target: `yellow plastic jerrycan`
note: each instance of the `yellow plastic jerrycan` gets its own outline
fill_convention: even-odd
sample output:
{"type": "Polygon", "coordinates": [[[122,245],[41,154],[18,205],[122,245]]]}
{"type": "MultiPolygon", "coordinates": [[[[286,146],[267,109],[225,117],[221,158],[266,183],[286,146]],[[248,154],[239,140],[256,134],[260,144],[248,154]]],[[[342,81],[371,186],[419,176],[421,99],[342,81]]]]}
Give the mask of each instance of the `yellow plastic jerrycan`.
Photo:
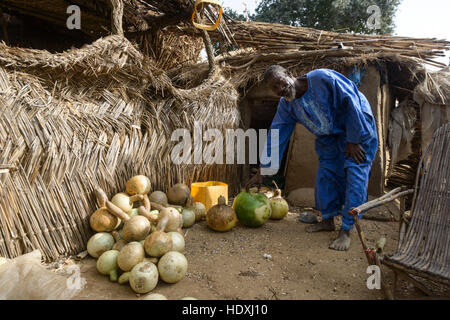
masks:
{"type": "Polygon", "coordinates": [[[191,184],[191,194],[193,197],[195,202],[200,202],[204,204],[207,211],[213,206],[217,204],[219,196],[224,196],[228,204],[228,186],[226,183],[215,181],[209,181],[207,182],[196,182],[191,184]]]}

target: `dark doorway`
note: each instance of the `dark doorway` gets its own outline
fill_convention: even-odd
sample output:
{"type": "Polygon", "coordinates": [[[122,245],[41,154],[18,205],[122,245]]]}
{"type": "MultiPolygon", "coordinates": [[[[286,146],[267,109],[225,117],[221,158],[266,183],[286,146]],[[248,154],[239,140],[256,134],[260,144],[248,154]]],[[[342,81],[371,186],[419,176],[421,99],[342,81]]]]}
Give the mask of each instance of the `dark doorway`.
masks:
{"type": "MultiPolygon", "coordinates": [[[[279,100],[269,99],[249,99],[249,105],[251,112],[251,117],[250,128],[257,130],[262,129],[269,130],[271,126],[273,119],[276,114],[279,100]]],[[[280,188],[284,188],[285,181],[285,177],[283,175],[284,169],[286,165],[287,159],[287,153],[289,149],[289,146],[287,146],[281,161],[281,165],[280,169],[276,175],[271,177],[267,177],[264,181],[264,184],[271,187],[274,187],[272,180],[276,182],[280,188]]],[[[259,166],[259,162],[258,165],[251,165],[250,168],[251,172],[259,166]]],[[[258,154],[261,154],[262,150],[259,149],[259,134],[258,136],[258,154]]]]}

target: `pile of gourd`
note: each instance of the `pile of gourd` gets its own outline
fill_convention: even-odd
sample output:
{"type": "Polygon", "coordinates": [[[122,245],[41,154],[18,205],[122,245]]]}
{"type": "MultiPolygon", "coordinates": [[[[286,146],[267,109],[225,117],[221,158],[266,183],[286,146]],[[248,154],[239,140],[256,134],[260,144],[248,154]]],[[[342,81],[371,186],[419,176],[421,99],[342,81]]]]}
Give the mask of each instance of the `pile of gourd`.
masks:
{"type": "Polygon", "coordinates": [[[185,248],[185,238],[181,228],[189,228],[196,222],[203,220],[206,216],[206,210],[202,203],[194,202],[189,189],[186,185],[180,183],[175,185],[168,190],[167,195],[161,191],[155,191],[150,194],[151,184],[149,177],[138,175],[128,180],[125,187],[126,191],[115,195],[109,201],[103,189],[96,189],[95,193],[100,206],[90,217],[90,226],[96,232],[89,240],[87,244],[87,250],[90,256],[97,259],[96,268],[101,274],[108,275],[111,281],[121,284],[128,283],[135,292],[141,294],[147,293],[153,290],[160,279],[167,283],[175,283],[181,280],[187,272],[188,262],[183,253],[185,248]]]}
{"type": "Polygon", "coordinates": [[[234,228],[238,221],[243,225],[249,227],[261,227],[268,219],[277,220],[282,220],[288,214],[289,206],[287,202],[281,195],[281,191],[274,181],[276,188],[274,192],[269,188],[265,187],[261,188],[254,188],[247,190],[245,189],[234,198],[232,206],[227,206],[225,197],[219,196],[217,204],[209,209],[206,215],[206,222],[209,227],[216,231],[225,232],[234,228]]]}

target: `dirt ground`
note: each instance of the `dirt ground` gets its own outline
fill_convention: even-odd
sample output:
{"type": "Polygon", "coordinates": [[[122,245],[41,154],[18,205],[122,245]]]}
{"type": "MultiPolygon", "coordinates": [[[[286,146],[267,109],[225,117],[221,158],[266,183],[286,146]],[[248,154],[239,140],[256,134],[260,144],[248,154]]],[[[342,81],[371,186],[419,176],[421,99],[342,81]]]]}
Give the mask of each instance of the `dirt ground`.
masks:
{"type": "MultiPolygon", "coordinates": [[[[305,232],[306,224],[298,221],[299,210],[293,209],[284,220],[278,221],[269,220],[265,225],[256,229],[248,228],[238,225],[228,233],[220,233],[210,230],[204,221],[184,230],[186,235],[186,247],[185,254],[189,263],[187,276],[176,284],[165,284],[161,279],[152,293],[161,293],[169,299],[179,299],[188,296],[203,300],[253,300],[288,299],[292,300],[315,299],[357,299],[370,300],[383,299],[382,291],[378,290],[369,290],[365,284],[369,276],[366,271],[368,265],[355,229],[351,234],[352,245],[348,252],[339,252],[328,249],[329,244],[337,235],[337,231],[333,232],[309,234],[305,232]],[[271,260],[263,255],[270,254],[271,260]]],[[[82,276],[86,281],[84,288],[74,299],[140,299],[129,286],[110,282],[108,277],[100,275],[95,268],[96,259],[88,257],[75,263],[80,266],[82,276]]],[[[374,245],[381,236],[387,236],[386,252],[394,252],[398,238],[398,223],[362,219],[361,224],[370,245],[374,245]]],[[[425,296],[406,282],[400,281],[396,294],[398,299],[421,299],[425,296]]],[[[393,273],[385,268],[388,283],[392,285],[393,273]]]]}

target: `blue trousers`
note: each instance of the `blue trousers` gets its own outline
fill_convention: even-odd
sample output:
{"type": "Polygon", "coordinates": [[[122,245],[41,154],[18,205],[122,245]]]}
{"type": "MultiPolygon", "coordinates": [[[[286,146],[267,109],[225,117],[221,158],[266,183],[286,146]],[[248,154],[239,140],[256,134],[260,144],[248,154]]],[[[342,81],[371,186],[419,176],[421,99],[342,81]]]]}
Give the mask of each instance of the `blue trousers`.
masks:
{"type": "Polygon", "coordinates": [[[373,160],[375,157],[378,142],[376,136],[361,145],[366,152],[366,162],[359,165],[355,162],[353,158],[346,158],[345,152],[340,151],[336,153],[337,144],[333,146],[327,145],[326,150],[332,148],[335,152],[329,153],[329,156],[324,155],[324,149],[316,141],[316,149],[319,155],[319,165],[315,182],[315,195],[316,209],[321,211],[323,220],[327,220],[333,218],[338,215],[342,215],[342,230],[352,230],[354,223],[353,217],[348,215],[349,210],[368,201],[368,183],[373,160]]]}

